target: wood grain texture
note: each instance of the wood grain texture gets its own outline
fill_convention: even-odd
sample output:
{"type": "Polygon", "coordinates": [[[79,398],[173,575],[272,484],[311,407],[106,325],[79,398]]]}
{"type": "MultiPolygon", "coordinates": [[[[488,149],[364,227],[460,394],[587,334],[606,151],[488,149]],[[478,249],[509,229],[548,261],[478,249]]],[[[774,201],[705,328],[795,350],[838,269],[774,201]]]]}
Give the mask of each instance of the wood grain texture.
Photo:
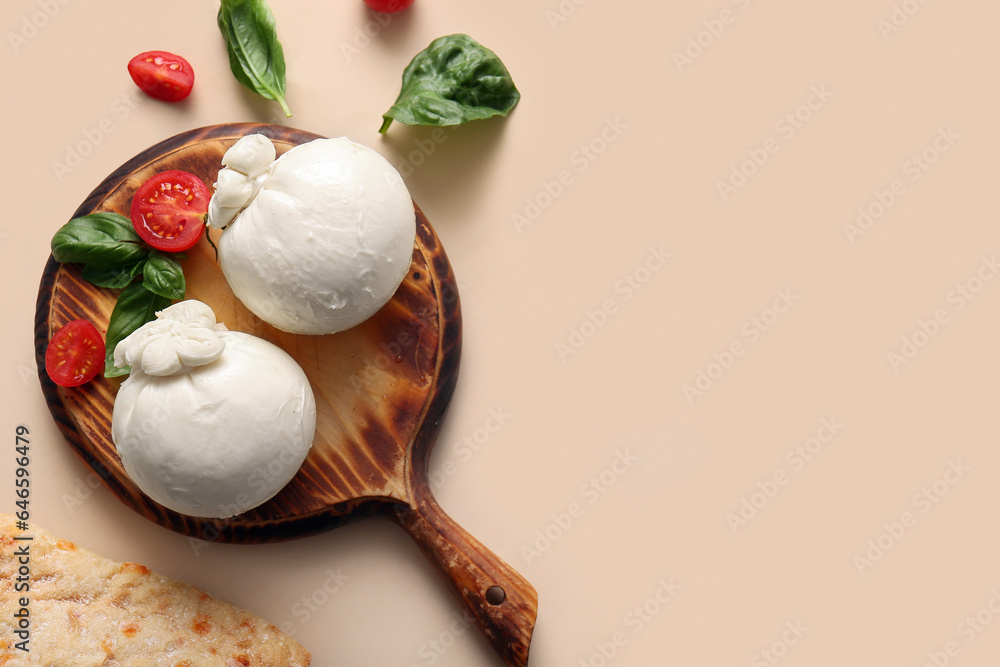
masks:
{"type": "MultiPolygon", "coordinates": [[[[252,314],[232,294],[208,243],[199,242],[182,262],[188,286],[186,297],[205,301],[228,328],[254,334],[285,349],[304,368],[317,400],[317,433],[310,453],[290,483],[269,502],[228,519],[198,519],[167,510],[144,495],[127,477],[110,436],[111,413],[121,379],[100,378],[79,388],[61,388],[51,382],[44,370],[44,353],[52,334],[71,319],[86,318],[105,331],[118,292],[98,288],[82,280],[80,266],[47,261],[39,287],[35,326],[36,361],[41,385],[54,420],[76,454],[117,498],[147,518],[176,532],[211,541],[254,543],[303,537],[363,516],[381,514],[396,520],[410,533],[476,617],[490,642],[510,665],[525,665],[537,608],[537,594],[525,580],[445,515],[434,500],[427,482],[427,461],[457,381],[461,344],[460,306],[455,278],[442,245],[423,212],[416,206],[417,232],[410,271],[391,301],[372,318],[348,331],[328,336],[304,336],[278,331],[252,314]],[[499,605],[486,601],[486,590],[499,585],[507,595],[499,605]]],[[[104,180],[71,217],[104,210],[127,214],[132,195],[141,183],[158,171],[180,168],[214,184],[224,152],[243,135],[256,131],[271,137],[279,154],[318,135],[280,126],[239,123],[197,129],[175,136],[137,155],[104,180]]],[[[283,462],[276,456],[273,469],[257,471],[262,476],[275,473],[283,462]]],[[[164,409],[163,419],[184,419],[164,409]]]]}

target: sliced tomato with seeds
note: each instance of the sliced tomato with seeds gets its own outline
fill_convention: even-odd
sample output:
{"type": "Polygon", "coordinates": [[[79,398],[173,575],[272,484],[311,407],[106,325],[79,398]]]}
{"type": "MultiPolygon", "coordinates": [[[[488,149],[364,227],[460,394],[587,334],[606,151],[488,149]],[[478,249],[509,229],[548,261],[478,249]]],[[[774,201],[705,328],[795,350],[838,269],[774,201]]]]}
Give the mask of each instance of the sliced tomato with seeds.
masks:
{"type": "Polygon", "coordinates": [[[78,319],[69,322],[57,331],[49,342],[45,355],[45,365],[47,374],[58,385],[65,387],[74,387],[87,383],[95,377],[105,365],[105,343],[100,333],[92,323],[83,319],[78,319]]]}
{"type": "Polygon", "coordinates": [[[200,239],[205,227],[205,221],[211,196],[208,188],[200,178],[187,172],[179,170],[169,170],[157,174],[141,185],[134,195],[131,203],[130,216],[134,228],[141,238],[155,249],[167,252],[179,252],[189,249],[200,239]]]}
{"type": "Polygon", "coordinates": [[[152,97],[169,102],[175,102],[185,99],[191,93],[194,82],[194,71],[188,61],[181,57],[165,51],[149,51],[140,54],[131,59],[127,66],[130,76],[139,88],[152,97]]]}

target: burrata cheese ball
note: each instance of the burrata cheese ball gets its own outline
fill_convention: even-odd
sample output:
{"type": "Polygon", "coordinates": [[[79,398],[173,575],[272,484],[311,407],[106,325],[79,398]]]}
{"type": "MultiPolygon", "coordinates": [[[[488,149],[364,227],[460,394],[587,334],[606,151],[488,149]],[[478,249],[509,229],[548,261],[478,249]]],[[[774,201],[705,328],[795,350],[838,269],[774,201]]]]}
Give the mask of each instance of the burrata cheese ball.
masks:
{"type": "Polygon", "coordinates": [[[290,333],[319,335],[340,332],[367,320],[390,300],[410,268],[416,231],[415,208],[399,172],[376,151],[344,138],[318,139],[293,147],[278,158],[272,141],[260,133],[243,136],[225,153],[210,205],[208,225],[224,229],[219,242],[219,261],[233,293],[253,313],[276,328],[290,333]]]}
{"type": "Polygon", "coordinates": [[[295,360],[279,347],[249,334],[229,330],[217,322],[213,310],[201,301],[187,300],[158,312],[155,320],[140,327],[114,348],[115,365],[132,367],[128,378],[120,386],[112,412],[112,438],[128,476],[146,495],[167,508],[193,517],[226,518],[259,506],[280,491],[295,475],[312,446],[316,423],[315,398],[307,376],[295,360]]]}

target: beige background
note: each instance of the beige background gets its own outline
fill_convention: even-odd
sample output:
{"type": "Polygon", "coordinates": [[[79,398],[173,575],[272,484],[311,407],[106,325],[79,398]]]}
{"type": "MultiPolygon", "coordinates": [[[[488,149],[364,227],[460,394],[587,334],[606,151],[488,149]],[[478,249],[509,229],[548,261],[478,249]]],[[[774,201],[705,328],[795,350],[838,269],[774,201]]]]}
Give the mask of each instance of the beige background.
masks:
{"type": "MultiPolygon", "coordinates": [[[[447,247],[463,296],[465,339],[460,384],[434,456],[443,508],[537,586],[541,608],[532,646],[532,665],[683,665],[990,664],[1000,652],[1000,595],[996,418],[1000,290],[996,206],[1000,7],[990,2],[723,0],[676,3],[543,0],[484,4],[425,0],[381,26],[360,2],[271,1],[288,62],[291,126],[368,143],[398,166],[447,247]],[[524,97],[513,115],[443,132],[394,125],[384,139],[376,131],[408,60],[434,37],[465,31],[502,55],[524,97]],[[458,445],[479,438],[474,455],[458,445]]],[[[275,107],[242,90],[229,72],[212,2],[147,3],[9,0],[0,11],[5,98],[4,215],[0,223],[0,269],[6,290],[1,413],[10,448],[17,423],[32,428],[33,518],[42,526],[107,556],[144,563],[285,625],[315,654],[314,665],[499,665],[483,640],[454,619],[459,609],[404,532],[387,522],[367,521],[294,543],[249,547],[214,545],[196,553],[187,539],[147,523],[90,481],[49,418],[34,374],[31,331],[37,285],[53,232],[105,175],[143,148],[185,129],[237,120],[282,121],[275,107]],[[197,70],[191,101],[174,107],[137,95],[124,67],[131,55],[152,48],[181,52],[197,70]],[[300,602],[322,590],[333,573],[344,583],[311,612],[300,602]],[[68,173],[55,167],[73,150],[88,153],[68,173]]],[[[0,459],[0,508],[14,509],[11,453],[0,459]]]]}

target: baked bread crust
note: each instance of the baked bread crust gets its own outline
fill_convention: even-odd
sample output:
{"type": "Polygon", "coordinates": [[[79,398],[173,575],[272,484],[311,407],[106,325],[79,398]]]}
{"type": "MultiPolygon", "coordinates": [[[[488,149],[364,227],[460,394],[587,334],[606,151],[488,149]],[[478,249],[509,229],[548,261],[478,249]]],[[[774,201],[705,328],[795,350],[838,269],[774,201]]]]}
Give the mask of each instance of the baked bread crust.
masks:
{"type": "Polygon", "coordinates": [[[184,583],[156,574],[140,564],[114,561],[60,539],[34,525],[26,533],[15,529],[15,517],[0,513],[0,608],[4,611],[0,625],[0,665],[44,665],[54,667],[308,667],[311,655],[296,641],[264,619],[184,583]],[[12,615],[19,607],[19,597],[30,597],[30,653],[15,647],[22,640],[16,633],[18,620],[12,615]],[[15,585],[19,564],[15,550],[29,546],[30,592],[17,592],[15,585]],[[15,536],[33,536],[33,540],[15,541],[15,536]]]}

